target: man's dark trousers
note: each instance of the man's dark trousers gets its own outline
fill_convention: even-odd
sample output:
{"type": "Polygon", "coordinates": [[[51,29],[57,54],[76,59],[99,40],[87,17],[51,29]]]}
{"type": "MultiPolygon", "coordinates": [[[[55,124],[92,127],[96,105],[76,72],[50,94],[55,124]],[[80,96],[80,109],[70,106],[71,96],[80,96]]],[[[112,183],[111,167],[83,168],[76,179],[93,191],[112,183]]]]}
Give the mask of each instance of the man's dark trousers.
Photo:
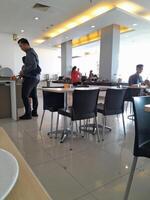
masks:
{"type": "Polygon", "coordinates": [[[34,78],[24,78],[22,84],[22,99],[24,104],[25,110],[25,115],[30,116],[32,116],[31,106],[30,104],[29,97],[31,97],[33,102],[33,112],[36,113],[37,113],[38,102],[37,93],[37,86],[39,82],[39,81],[36,77],[34,78]]]}

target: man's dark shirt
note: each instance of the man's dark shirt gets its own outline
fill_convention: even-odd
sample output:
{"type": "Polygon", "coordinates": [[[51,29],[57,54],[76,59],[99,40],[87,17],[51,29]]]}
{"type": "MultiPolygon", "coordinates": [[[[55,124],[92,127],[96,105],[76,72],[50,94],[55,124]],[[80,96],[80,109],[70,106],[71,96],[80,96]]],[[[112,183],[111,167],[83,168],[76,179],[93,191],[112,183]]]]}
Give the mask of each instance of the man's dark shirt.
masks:
{"type": "MultiPolygon", "coordinates": [[[[35,50],[31,48],[27,50],[25,59],[24,63],[23,70],[24,77],[33,78],[33,77],[35,78],[34,74],[33,73],[33,72],[37,67],[39,65],[39,61],[37,53],[34,51],[35,50]]],[[[35,77],[38,78],[38,76],[35,77]]]]}
{"type": "Polygon", "coordinates": [[[128,82],[130,86],[134,84],[144,83],[143,82],[142,76],[140,76],[140,75],[136,73],[134,74],[129,77],[129,81],[128,82]]]}

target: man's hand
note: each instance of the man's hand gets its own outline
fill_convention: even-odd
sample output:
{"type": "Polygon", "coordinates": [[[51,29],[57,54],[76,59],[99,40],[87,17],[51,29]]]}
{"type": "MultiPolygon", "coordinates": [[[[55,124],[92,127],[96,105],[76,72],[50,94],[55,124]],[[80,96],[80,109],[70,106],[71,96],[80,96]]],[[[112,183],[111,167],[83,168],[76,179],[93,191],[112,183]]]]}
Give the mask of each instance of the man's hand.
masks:
{"type": "Polygon", "coordinates": [[[23,77],[24,73],[23,75],[23,70],[21,70],[19,74],[20,77],[23,77]]]}

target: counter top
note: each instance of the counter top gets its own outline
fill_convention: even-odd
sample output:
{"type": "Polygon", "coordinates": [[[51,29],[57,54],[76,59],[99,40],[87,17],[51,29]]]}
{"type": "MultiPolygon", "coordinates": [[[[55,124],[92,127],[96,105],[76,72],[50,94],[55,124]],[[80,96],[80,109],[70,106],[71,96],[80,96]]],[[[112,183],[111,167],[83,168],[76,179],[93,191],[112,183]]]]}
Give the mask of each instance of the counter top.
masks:
{"type": "Polygon", "coordinates": [[[13,82],[15,82],[15,80],[8,79],[4,79],[0,78],[0,83],[13,82]]]}

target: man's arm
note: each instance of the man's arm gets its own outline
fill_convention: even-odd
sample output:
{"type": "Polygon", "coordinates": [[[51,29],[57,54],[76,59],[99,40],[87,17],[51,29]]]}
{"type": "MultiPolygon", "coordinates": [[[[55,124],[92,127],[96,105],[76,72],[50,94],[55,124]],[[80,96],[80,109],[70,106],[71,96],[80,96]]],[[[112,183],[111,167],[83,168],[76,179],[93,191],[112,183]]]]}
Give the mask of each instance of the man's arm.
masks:
{"type": "Polygon", "coordinates": [[[134,83],[133,82],[133,78],[134,77],[130,76],[128,82],[129,86],[133,85],[134,83]]]}

